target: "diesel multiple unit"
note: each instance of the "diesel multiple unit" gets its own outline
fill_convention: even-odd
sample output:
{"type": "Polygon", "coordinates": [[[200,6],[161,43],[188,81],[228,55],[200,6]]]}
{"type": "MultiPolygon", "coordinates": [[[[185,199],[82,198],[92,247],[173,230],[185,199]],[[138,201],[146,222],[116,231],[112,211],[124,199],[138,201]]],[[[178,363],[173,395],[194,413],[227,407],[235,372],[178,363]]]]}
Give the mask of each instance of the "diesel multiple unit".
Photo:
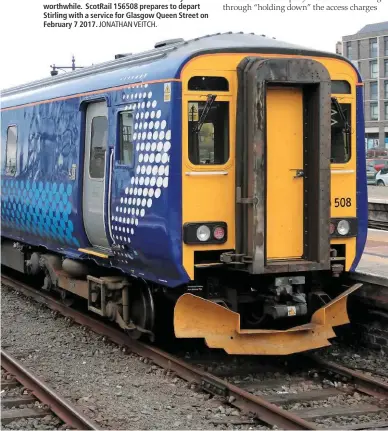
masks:
{"type": "Polygon", "coordinates": [[[116,55],[116,60],[6,90],[2,95],[1,110],[2,264],[41,280],[42,288],[56,292],[67,302],[83,297],[89,309],[116,322],[133,337],[155,336],[171,316],[175,335],[181,338],[203,338],[210,347],[221,348],[232,354],[287,354],[326,346],[334,335],[333,327],[349,322],[346,307],[347,296],[360,286],[346,283],[346,274],[355,269],[363,251],[367,233],[367,204],[362,83],[357,70],[345,58],[260,36],[233,33],[208,36],[189,41],[178,39],[158,43],[152,51],[131,55],[116,55]]]}

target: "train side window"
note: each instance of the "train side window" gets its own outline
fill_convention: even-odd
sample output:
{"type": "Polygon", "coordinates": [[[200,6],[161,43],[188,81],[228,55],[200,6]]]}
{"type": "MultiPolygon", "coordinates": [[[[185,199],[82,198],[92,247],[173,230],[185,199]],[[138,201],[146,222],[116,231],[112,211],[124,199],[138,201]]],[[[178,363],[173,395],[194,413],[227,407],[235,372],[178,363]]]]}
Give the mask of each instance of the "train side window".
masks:
{"type": "Polygon", "coordinates": [[[105,157],[107,145],[108,127],[108,122],[107,117],[103,116],[93,117],[91,128],[91,134],[90,157],[89,169],[90,177],[96,179],[104,178],[105,170],[105,157]]]}
{"type": "Polygon", "coordinates": [[[214,101],[207,113],[205,109],[206,102],[193,101],[188,103],[188,132],[189,158],[190,162],[196,165],[221,165],[226,163],[229,158],[229,102],[220,102],[214,101]]]}
{"type": "Polygon", "coordinates": [[[5,163],[5,174],[7,175],[16,176],[17,160],[17,126],[9,126],[7,130],[6,152],[5,163]]]}
{"type": "Polygon", "coordinates": [[[132,112],[120,112],[119,117],[119,164],[133,166],[134,157],[133,138],[133,116],[132,112]]]}
{"type": "MultiPolygon", "coordinates": [[[[334,103],[332,103],[331,108],[331,163],[339,164],[340,163],[345,163],[350,160],[351,152],[351,133],[345,133],[345,125],[343,120],[334,103]]],[[[340,105],[349,126],[350,131],[351,129],[351,104],[341,103],[340,105]]]]}

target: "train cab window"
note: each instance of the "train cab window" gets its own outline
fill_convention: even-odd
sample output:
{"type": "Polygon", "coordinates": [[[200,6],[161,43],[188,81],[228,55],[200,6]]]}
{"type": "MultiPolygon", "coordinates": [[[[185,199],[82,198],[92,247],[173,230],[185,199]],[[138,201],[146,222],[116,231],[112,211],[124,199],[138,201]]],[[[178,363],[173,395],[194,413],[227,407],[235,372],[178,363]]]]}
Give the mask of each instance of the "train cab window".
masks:
{"type": "Polygon", "coordinates": [[[332,101],[331,110],[331,163],[345,163],[350,160],[351,138],[351,104],[343,103],[339,103],[339,107],[341,108],[343,114],[343,118],[337,106],[332,101]]]}
{"type": "Polygon", "coordinates": [[[133,148],[133,114],[130,112],[121,112],[119,118],[119,163],[123,165],[133,166],[134,153],[133,148]]]}
{"type": "Polygon", "coordinates": [[[188,90],[193,91],[229,91],[229,84],[227,79],[223,77],[207,76],[193,76],[188,83],[188,90]]]}
{"type": "Polygon", "coordinates": [[[331,83],[331,93],[334,94],[351,94],[351,87],[349,83],[349,82],[342,80],[332,80],[331,83]]]}
{"type": "Polygon", "coordinates": [[[89,169],[90,177],[96,179],[104,178],[105,170],[105,157],[107,145],[108,129],[108,122],[107,117],[103,116],[93,117],[91,128],[91,135],[90,158],[89,169]]]}
{"type": "Polygon", "coordinates": [[[14,176],[16,175],[17,157],[17,126],[9,126],[7,130],[6,152],[5,163],[5,174],[14,176]]]}
{"type": "Polygon", "coordinates": [[[214,101],[209,103],[209,97],[216,97],[209,95],[207,102],[192,101],[188,103],[188,130],[189,158],[191,162],[196,165],[221,165],[226,163],[229,158],[229,103],[214,101]]]}

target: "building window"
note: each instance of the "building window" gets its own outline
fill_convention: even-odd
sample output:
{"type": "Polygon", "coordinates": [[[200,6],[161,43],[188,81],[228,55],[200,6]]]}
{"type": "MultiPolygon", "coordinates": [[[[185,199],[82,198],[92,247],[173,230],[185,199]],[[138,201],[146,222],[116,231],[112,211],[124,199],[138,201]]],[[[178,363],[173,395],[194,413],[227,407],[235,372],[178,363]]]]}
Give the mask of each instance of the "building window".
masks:
{"type": "MultiPolygon", "coordinates": [[[[346,124],[343,120],[342,117],[338,111],[336,105],[332,102],[331,111],[331,163],[344,163],[348,162],[350,158],[351,138],[351,133],[344,133],[345,128],[346,124]]],[[[342,111],[350,129],[351,123],[351,104],[340,104],[342,111]]]]}
{"type": "Polygon", "coordinates": [[[119,119],[119,163],[124,165],[133,166],[134,157],[133,144],[133,116],[132,112],[121,112],[119,119]]]}
{"type": "Polygon", "coordinates": [[[90,158],[89,169],[90,177],[95,179],[99,179],[104,178],[105,174],[105,156],[107,144],[108,124],[107,117],[103,116],[93,117],[92,123],[91,132],[90,158]]]}
{"type": "Polygon", "coordinates": [[[369,153],[368,158],[374,158],[375,156],[375,151],[372,150],[375,149],[379,147],[379,134],[371,133],[366,133],[365,136],[365,140],[367,145],[367,149],[370,150],[369,153]]]}
{"type": "Polygon", "coordinates": [[[351,60],[352,58],[352,44],[351,42],[347,42],[346,45],[346,50],[347,58],[351,60]]]}
{"type": "Polygon", "coordinates": [[[387,77],[388,77],[388,60],[385,60],[384,63],[384,76],[387,77]]]}
{"type": "Polygon", "coordinates": [[[384,39],[384,55],[387,56],[388,56],[388,36],[385,36],[384,39]]]}
{"type": "Polygon", "coordinates": [[[188,103],[188,128],[189,158],[191,162],[196,165],[221,165],[226,163],[229,158],[229,102],[212,102],[209,110],[209,102],[192,101],[188,103]]]}
{"type": "Polygon", "coordinates": [[[388,99],[388,81],[384,81],[384,99],[388,99]]]}
{"type": "Polygon", "coordinates": [[[378,64],[377,60],[374,60],[370,62],[370,78],[372,79],[376,79],[378,76],[378,64]]]}
{"type": "Polygon", "coordinates": [[[377,121],[378,119],[378,104],[377,102],[374,102],[370,103],[370,120],[373,121],[377,121]]]}
{"type": "Polygon", "coordinates": [[[385,102],[385,120],[388,120],[388,102],[385,102]]]}
{"type": "Polygon", "coordinates": [[[370,85],[370,100],[377,100],[378,98],[378,86],[377,82],[371,82],[370,85]]]}
{"type": "Polygon", "coordinates": [[[370,39],[370,58],[374,58],[378,56],[378,51],[377,38],[373,38],[375,39],[370,39]]]}
{"type": "Polygon", "coordinates": [[[14,176],[16,175],[17,157],[17,126],[9,126],[7,130],[6,152],[5,163],[5,174],[14,176]]]}

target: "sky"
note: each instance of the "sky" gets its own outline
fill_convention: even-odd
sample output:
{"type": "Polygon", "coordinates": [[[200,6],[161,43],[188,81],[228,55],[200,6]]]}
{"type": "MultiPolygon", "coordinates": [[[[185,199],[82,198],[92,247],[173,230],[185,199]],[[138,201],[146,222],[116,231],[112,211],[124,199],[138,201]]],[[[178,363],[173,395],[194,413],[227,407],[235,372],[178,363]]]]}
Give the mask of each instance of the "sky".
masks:
{"type": "MultiPolygon", "coordinates": [[[[71,56],[75,56],[77,66],[87,66],[114,59],[115,54],[131,52],[135,53],[151,49],[157,41],[174,38],[189,39],[219,32],[238,32],[262,34],[292,43],[316,49],[334,52],[336,43],[342,36],[353,34],[369,23],[381,22],[388,17],[388,0],[275,0],[271,1],[263,0],[139,0],[136,5],[150,8],[153,5],[171,4],[197,8],[188,12],[208,14],[209,18],[197,19],[158,19],[156,28],[103,28],[99,27],[55,28],[43,27],[44,4],[58,5],[59,0],[2,0],[0,4],[0,50],[2,65],[0,69],[0,88],[3,89],[50,76],[50,65],[71,66],[71,56]],[[286,7],[290,5],[294,7],[306,6],[308,10],[279,11],[261,10],[266,7],[286,7]],[[348,9],[353,5],[360,7],[366,4],[378,9],[374,11],[359,10],[354,12],[348,9]],[[251,10],[245,11],[224,11],[225,5],[243,8],[249,6],[251,10]],[[313,10],[313,5],[320,5],[324,10],[313,10]],[[338,7],[346,6],[348,10],[338,10],[338,7]],[[326,10],[333,5],[337,10],[326,10]]],[[[82,13],[114,13],[116,10],[85,10],[86,4],[110,3],[108,0],[71,0],[82,6],[82,13]]],[[[162,13],[178,13],[185,10],[159,10],[162,13]]],[[[74,20],[57,20],[47,19],[46,21],[69,23],[74,20]]],[[[62,0],[62,4],[69,4],[69,0],[62,0]]],[[[152,13],[149,9],[140,13],[152,13]]],[[[64,13],[63,9],[56,12],[64,13]]],[[[100,20],[95,20],[97,26],[100,20]]]]}

